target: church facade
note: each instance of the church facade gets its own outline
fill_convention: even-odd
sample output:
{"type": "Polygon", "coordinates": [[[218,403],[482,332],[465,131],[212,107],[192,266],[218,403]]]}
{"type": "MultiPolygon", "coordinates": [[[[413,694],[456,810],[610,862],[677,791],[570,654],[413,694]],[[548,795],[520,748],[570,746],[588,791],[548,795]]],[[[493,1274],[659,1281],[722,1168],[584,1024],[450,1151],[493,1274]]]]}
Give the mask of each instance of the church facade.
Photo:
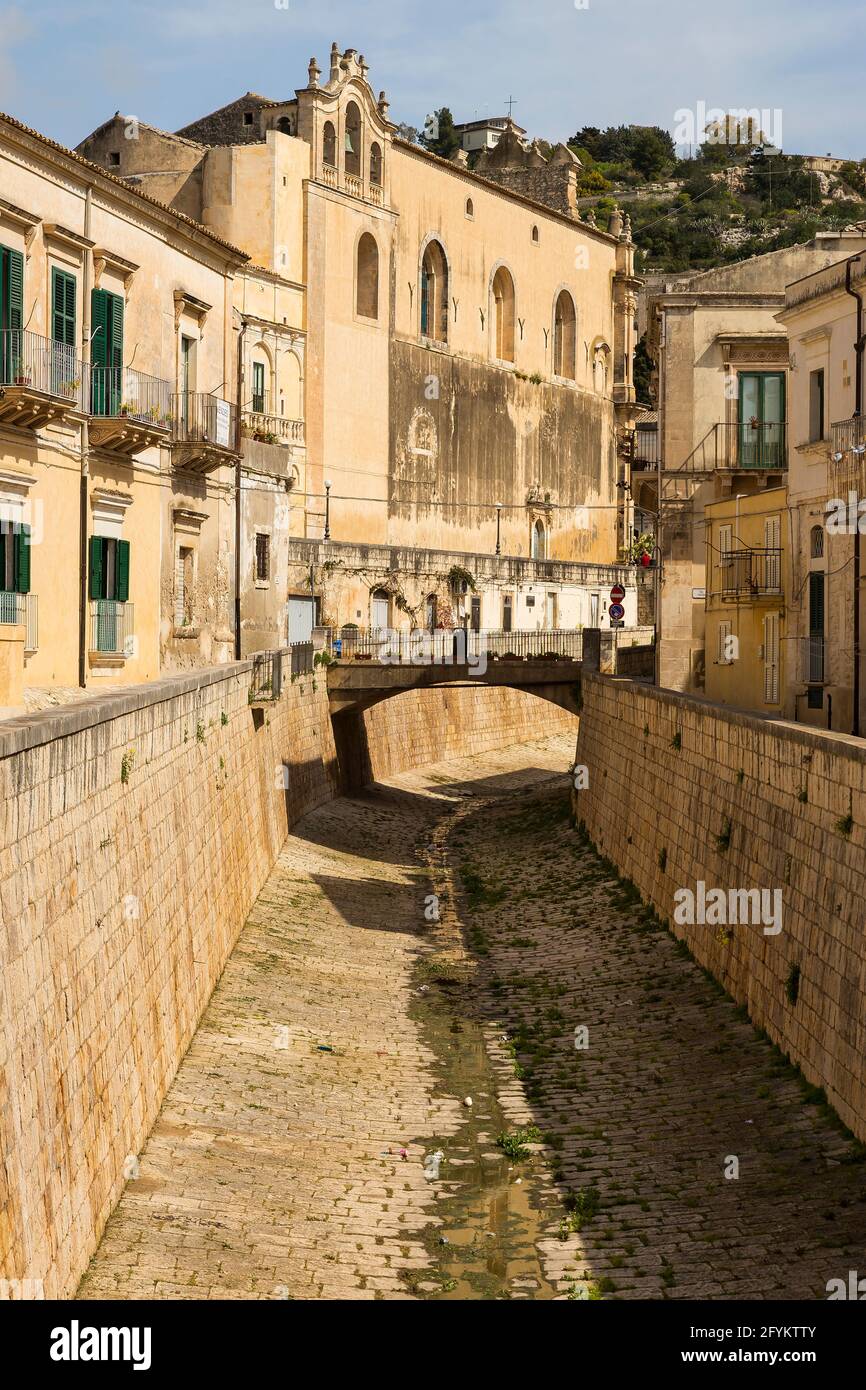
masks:
{"type": "Polygon", "coordinates": [[[631,376],[636,288],[628,221],[615,211],[605,229],[580,220],[573,202],[574,156],[561,146],[548,161],[509,127],[480,171],[469,171],[462,153],[448,162],[399,137],[384,93],[375,94],[363,56],[333,46],[327,76],[311,59],[305,85],[284,101],[250,93],[172,134],[117,115],[80,144],[79,152],[245,250],[252,264],[235,278],[234,326],[244,440],[240,483],[248,520],[239,543],[238,593],[245,647],[281,644],[310,622],[367,627],[470,623],[487,627],[604,626],[610,583],[626,583],[626,623],[636,623],[635,572],[617,563],[630,526],[621,460],[635,410],[631,376]],[[267,537],[268,569],[265,577],[259,534],[267,537]]]}

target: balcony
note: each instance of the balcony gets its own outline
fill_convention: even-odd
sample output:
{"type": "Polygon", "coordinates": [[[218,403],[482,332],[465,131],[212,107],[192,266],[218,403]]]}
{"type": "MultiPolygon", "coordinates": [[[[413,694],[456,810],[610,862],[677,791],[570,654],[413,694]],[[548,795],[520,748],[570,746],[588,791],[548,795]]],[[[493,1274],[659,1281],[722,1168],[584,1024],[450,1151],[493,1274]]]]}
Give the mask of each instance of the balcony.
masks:
{"type": "Polygon", "coordinates": [[[237,406],[209,394],[188,392],[173,394],[171,407],[173,463],[176,467],[191,472],[206,473],[226,463],[234,463],[238,457],[237,438],[237,406]]]}
{"type": "Polygon", "coordinates": [[[712,426],[706,435],[682,463],[671,470],[686,473],[712,473],[718,471],[785,471],[787,467],[787,427],[785,423],[763,423],[756,420],[740,423],[721,422],[712,426]]]}
{"type": "Polygon", "coordinates": [[[91,600],[90,611],[90,658],[99,658],[118,663],[133,655],[134,641],[134,604],[110,599],[91,600]]]}
{"type": "Polygon", "coordinates": [[[295,445],[304,445],[304,421],[291,419],[271,412],[271,403],[268,393],[254,394],[250,402],[251,408],[242,411],[242,432],[244,436],[260,442],[272,444],[295,445]]]}
{"type": "Polygon", "coordinates": [[[91,369],[90,415],[90,441],[95,446],[128,457],[169,439],[172,423],[170,383],[129,368],[99,368],[91,369]]]}
{"type": "Polygon", "coordinates": [[[720,581],[719,590],[724,601],[747,602],[765,599],[780,599],[782,592],[781,548],[759,549],[746,548],[723,553],[720,563],[720,581]]]}
{"type": "Polygon", "coordinates": [[[832,424],[832,445],[830,475],[830,486],[835,496],[844,498],[851,489],[861,495],[866,491],[866,417],[854,417],[832,424]]]}
{"type": "Polygon", "coordinates": [[[645,471],[657,471],[660,457],[660,436],[657,429],[645,429],[637,428],[634,433],[632,448],[631,462],[632,472],[645,471]]]}
{"type": "Polygon", "coordinates": [[[24,653],[28,654],[36,651],[38,647],[38,608],[37,595],[30,593],[22,593],[0,590],[0,625],[19,625],[25,627],[25,638],[24,653]]]}
{"type": "Polygon", "coordinates": [[[74,348],[23,330],[6,330],[0,333],[0,419],[5,425],[32,430],[44,426],[54,420],[61,420],[71,413],[85,411],[89,402],[87,367],[74,356],[74,348]]]}

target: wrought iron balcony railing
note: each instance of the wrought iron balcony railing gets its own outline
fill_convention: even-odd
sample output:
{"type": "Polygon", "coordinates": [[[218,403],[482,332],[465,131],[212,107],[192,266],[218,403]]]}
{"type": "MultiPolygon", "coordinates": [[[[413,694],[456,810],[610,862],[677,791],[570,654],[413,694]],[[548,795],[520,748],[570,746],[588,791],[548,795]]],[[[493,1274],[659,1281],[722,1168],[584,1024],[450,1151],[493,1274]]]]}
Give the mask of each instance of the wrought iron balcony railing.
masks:
{"type": "Polygon", "coordinates": [[[866,417],[856,416],[843,421],[833,423],[829,482],[832,493],[838,497],[847,498],[847,494],[851,489],[862,495],[866,490],[866,417]]]}
{"type": "Polygon", "coordinates": [[[116,657],[127,657],[132,655],[134,636],[134,607],[131,603],[108,599],[91,600],[90,633],[90,652],[116,657]]]}
{"type": "Polygon", "coordinates": [[[825,677],[825,640],[823,636],[811,636],[798,639],[799,655],[799,679],[808,684],[823,684],[825,677]]]}
{"type": "Polygon", "coordinates": [[[632,448],[632,471],[644,471],[657,469],[660,457],[660,436],[657,429],[645,429],[637,428],[634,433],[632,448]]]}
{"type": "Polygon", "coordinates": [[[67,409],[83,411],[87,409],[89,397],[88,367],[77,358],[74,347],[22,330],[5,330],[0,333],[0,385],[3,389],[1,417],[7,419],[18,413],[23,424],[39,424],[56,412],[57,405],[65,405],[67,409]],[[47,403],[44,410],[39,409],[39,397],[47,403]],[[28,421],[28,412],[33,418],[28,421]]]}
{"type": "Polygon", "coordinates": [[[720,579],[719,588],[723,597],[743,601],[765,597],[780,597],[782,588],[782,573],[781,548],[756,549],[747,548],[727,552],[722,555],[719,564],[720,579]]]}
{"type": "Polygon", "coordinates": [[[173,437],[179,443],[201,443],[230,450],[235,449],[237,418],[236,406],[207,393],[187,392],[175,394],[172,398],[173,437]]]}
{"type": "Polygon", "coordinates": [[[99,418],[124,419],[153,428],[168,430],[172,424],[171,387],[169,382],[129,368],[115,368],[93,367],[91,371],[91,416],[99,418]]]}
{"type": "Polygon", "coordinates": [[[672,470],[687,473],[709,473],[728,470],[785,470],[787,466],[787,427],[785,423],[770,423],[750,421],[738,423],[720,422],[711,427],[706,435],[682,463],[668,465],[672,470]]]}

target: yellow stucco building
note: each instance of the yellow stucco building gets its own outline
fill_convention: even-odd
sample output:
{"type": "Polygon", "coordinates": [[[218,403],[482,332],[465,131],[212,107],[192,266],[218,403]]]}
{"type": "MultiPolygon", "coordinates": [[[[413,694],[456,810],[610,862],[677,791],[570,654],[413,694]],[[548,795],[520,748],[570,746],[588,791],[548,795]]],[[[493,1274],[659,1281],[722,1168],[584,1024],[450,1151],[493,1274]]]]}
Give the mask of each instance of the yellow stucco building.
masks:
{"type": "MultiPolygon", "coordinates": [[[[3,574],[0,578],[0,708],[20,707],[24,689],[134,682],[157,677],[174,640],[173,586],[183,550],[190,587],[205,573],[219,576],[218,557],[232,537],[234,459],[238,456],[232,333],[233,278],[247,257],[215,234],[7,116],[0,119],[0,526],[3,574]]],[[[231,584],[215,579],[200,603],[195,659],[223,660],[232,650],[231,584]]]]}
{"type": "Polygon", "coordinates": [[[705,692],[710,699],[736,707],[780,715],[783,711],[787,676],[786,608],[790,591],[790,535],[786,488],[778,487],[747,495],[730,497],[708,504],[705,509],[705,625],[706,659],[705,692]]]}
{"type": "MultiPolygon", "coordinates": [[[[610,583],[625,580],[627,623],[638,620],[635,573],[618,565],[624,510],[619,454],[633,414],[631,371],[637,286],[628,221],[616,212],[605,229],[580,219],[574,205],[575,157],[563,146],[548,160],[524,147],[515,128],[505,129],[486,175],[469,171],[462,153],[448,162],[400,138],[384,94],[375,95],[363,55],[333,46],[326,74],[311,59],[305,85],[281,101],[249,93],[173,134],[136,122],[135,139],[126,139],[127,118],[116,116],[81,143],[80,151],[244,248],[263,276],[273,276],[284,302],[257,312],[301,345],[302,448],[282,471],[288,498],[269,543],[275,554],[287,535],[287,627],[291,634],[303,607],[328,623],[367,626],[423,624],[431,611],[461,619],[460,599],[448,577],[458,569],[473,576],[477,588],[463,618],[489,627],[606,624],[610,583]]],[[[243,358],[242,412],[272,372],[243,358]]],[[[262,640],[269,624],[263,615],[243,627],[252,640],[262,640]]]]}

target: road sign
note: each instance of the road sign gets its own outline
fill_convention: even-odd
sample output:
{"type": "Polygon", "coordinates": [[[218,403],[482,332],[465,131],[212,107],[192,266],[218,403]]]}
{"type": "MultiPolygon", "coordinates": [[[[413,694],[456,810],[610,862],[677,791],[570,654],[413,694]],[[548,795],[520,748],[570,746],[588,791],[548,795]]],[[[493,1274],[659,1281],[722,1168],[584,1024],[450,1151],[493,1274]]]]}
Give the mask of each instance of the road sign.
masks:
{"type": "Polygon", "coordinates": [[[612,603],[609,607],[608,613],[611,621],[621,621],[624,617],[624,607],[619,603],[612,603]]]}
{"type": "Polygon", "coordinates": [[[625,596],[625,588],[620,584],[618,583],[613,585],[610,591],[610,598],[612,602],[619,603],[625,596]]]}

